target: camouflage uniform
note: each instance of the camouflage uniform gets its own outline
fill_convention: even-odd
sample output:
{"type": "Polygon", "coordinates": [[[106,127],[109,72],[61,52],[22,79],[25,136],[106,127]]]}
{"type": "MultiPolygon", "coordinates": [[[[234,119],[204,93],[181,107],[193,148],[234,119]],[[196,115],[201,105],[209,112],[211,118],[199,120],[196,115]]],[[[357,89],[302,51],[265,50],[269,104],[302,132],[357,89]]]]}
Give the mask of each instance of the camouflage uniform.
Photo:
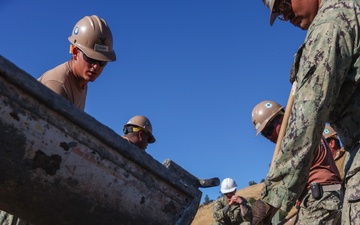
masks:
{"type": "Polygon", "coordinates": [[[360,224],[360,142],[360,61],[359,57],[360,51],[360,0],[322,0],[317,14],[310,26],[304,43],[297,52],[291,73],[291,79],[297,81],[297,86],[294,98],[294,102],[285,136],[282,141],[280,151],[275,160],[274,165],[267,175],[262,194],[262,200],[277,208],[280,208],[285,211],[289,211],[304,188],[315,151],[320,140],[326,122],[330,122],[331,126],[337,131],[345,149],[350,154],[350,158],[345,167],[346,190],[344,200],[342,219],[342,224],[360,224]]]}
{"type": "Polygon", "coordinates": [[[300,202],[298,214],[295,224],[299,225],[320,224],[324,224],[333,225],[341,223],[341,210],[343,202],[343,192],[341,189],[341,180],[340,175],[334,161],[332,153],[324,139],[317,148],[315,158],[311,167],[306,188],[301,196],[299,200],[300,202]],[[317,199],[312,196],[310,185],[314,182],[319,183],[322,188],[331,185],[337,184],[337,188],[333,187],[331,191],[323,191],[321,198],[317,199]]]}
{"type": "Polygon", "coordinates": [[[341,208],[343,196],[341,189],[340,191],[324,192],[322,198],[318,200],[314,199],[310,192],[306,194],[301,202],[299,212],[298,210],[298,215],[296,219],[296,225],[320,225],[318,224],[341,225],[341,208]]]}
{"type": "Polygon", "coordinates": [[[231,205],[229,210],[227,212],[225,216],[223,212],[224,208],[228,205],[227,197],[223,196],[215,202],[213,209],[213,216],[215,220],[216,221],[212,224],[215,225],[250,225],[251,208],[250,206],[246,204],[245,206],[247,210],[240,211],[242,210],[240,205],[239,204],[235,204],[231,205]],[[241,215],[243,214],[244,216],[241,215]]]}

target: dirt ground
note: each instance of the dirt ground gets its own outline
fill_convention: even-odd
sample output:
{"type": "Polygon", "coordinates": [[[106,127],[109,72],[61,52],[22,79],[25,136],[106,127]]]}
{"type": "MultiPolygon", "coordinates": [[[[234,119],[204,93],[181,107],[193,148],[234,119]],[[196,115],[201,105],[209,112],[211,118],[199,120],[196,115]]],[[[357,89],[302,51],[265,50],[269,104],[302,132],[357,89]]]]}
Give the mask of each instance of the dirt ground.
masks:
{"type": "MultiPolygon", "coordinates": [[[[214,206],[215,201],[208,205],[204,205],[200,206],[191,225],[211,225],[214,221],[212,214],[213,204],[214,206]]],[[[237,194],[247,199],[251,198],[258,199],[260,196],[261,190],[263,186],[263,183],[259,184],[253,185],[237,191],[237,194]]]]}

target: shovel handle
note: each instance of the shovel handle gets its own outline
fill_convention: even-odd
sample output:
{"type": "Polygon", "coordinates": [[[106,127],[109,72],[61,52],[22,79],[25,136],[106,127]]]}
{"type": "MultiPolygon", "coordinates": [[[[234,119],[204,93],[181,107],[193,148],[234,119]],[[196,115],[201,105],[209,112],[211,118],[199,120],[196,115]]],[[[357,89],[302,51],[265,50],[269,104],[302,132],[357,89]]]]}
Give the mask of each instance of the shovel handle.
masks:
{"type": "Polygon", "coordinates": [[[277,141],[276,144],[274,152],[270,169],[273,167],[275,159],[278,154],[280,150],[282,140],[285,135],[286,129],[290,115],[293,105],[294,99],[294,95],[296,90],[297,82],[293,82],[292,86],[288,100],[286,107],[285,113],[283,118],[277,141]]]}

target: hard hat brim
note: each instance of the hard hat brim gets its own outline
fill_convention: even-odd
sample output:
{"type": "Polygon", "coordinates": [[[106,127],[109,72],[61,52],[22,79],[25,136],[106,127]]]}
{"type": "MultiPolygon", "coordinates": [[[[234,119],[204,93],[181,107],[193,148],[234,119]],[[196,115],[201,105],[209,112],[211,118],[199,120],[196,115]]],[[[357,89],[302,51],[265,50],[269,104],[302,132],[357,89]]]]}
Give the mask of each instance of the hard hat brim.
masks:
{"type": "Polygon", "coordinates": [[[275,12],[274,13],[273,8],[275,4],[276,0],[274,0],[271,2],[270,9],[270,21],[269,19],[270,23],[270,25],[271,27],[276,19],[280,14],[279,12],[275,12]]]}
{"type": "Polygon", "coordinates": [[[233,188],[224,190],[223,188],[221,191],[221,193],[224,194],[230,193],[236,190],[236,187],[233,188]]]}
{"type": "Polygon", "coordinates": [[[150,133],[149,134],[151,135],[150,140],[148,143],[154,143],[156,140],[154,136],[150,133]]]}
{"type": "Polygon", "coordinates": [[[281,13],[271,12],[270,15],[270,26],[272,26],[276,19],[280,14],[281,13]]]}
{"type": "Polygon", "coordinates": [[[70,36],[68,39],[70,42],[72,44],[84,52],[88,57],[96,60],[109,62],[114,61],[116,61],[116,55],[114,51],[113,50],[106,52],[104,52],[96,51],[87,47],[74,42],[73,37],[70,36]]]}

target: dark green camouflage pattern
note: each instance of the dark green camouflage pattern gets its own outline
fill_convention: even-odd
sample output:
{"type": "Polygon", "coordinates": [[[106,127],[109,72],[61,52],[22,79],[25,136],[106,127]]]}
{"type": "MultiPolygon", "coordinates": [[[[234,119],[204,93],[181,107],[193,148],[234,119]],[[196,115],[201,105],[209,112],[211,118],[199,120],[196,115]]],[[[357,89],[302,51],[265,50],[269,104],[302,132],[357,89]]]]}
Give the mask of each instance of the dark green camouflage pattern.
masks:
{"type": "Polygon", "coordinates": [[[213,208],[213,216],[215,220],[213,224],[214,225],[243,225],[250,224],[251,208],[248,204],[247,206],[246,204],[247,212],[242,212],[245,214],[243,218],[241,214],[241,209],[239,204],[235,204],[230,207],[225,216],[224,216],[223,212],[223,208],[228,205],[228,203],[226,197],[227,196],[223,196],[216,201],[213,208]]]}
{"type": "Polygon", "coordinates": [[[332,127],[336,130],[346,151],[350,152],[353,160],[348,161],[346,177],[347,189],[345,194],[343,210],[343,224],[350,224],[349,220],[358,219],[354,224],[360,224],[359,204],[360,194],[360,161],[359,148],[356,144],[360,139],[360,61],[359,57],[360,51],[360,0],[322,0],[318,13],[310,26],[304,43],[296,54],[290,78],[298,83],[294,97],[294,102],[285,136],[281,144],[281,148],[272,168],[267,176],[262,194],[262,199],[272,205],[285,211],[289,211],[306,185],[307,176],[316,148],[319,143],[326,122],[330,122],[332,127]]]}
{"type": "Polygon", "coordinates": [[[343,210],[342,217],[342,224],[346,225],[349,224],[360,224],[360,184],[359,186],[360,180],[360,171],[359,173],[360,165],[360,144],[357,144],[352,150],[349,155],[349,158],[345,166],[345,171],[347,171],[345,178],[346,186],[346,190],[344,200],[343,210]]]}
{"type": "Polygon", "coordinates": [[[298,219],[296,225],[313,225],[311,224],[317,225],[321,224],[326,225],[341,225],[341,212],[343,201],[343,195],[342,191],[334,191],[332,192],[324,192],[322,198],[318,200],[314,199],[311,193],[305,195],[301,202],[300,207],[298,214],[298,219]]]}

